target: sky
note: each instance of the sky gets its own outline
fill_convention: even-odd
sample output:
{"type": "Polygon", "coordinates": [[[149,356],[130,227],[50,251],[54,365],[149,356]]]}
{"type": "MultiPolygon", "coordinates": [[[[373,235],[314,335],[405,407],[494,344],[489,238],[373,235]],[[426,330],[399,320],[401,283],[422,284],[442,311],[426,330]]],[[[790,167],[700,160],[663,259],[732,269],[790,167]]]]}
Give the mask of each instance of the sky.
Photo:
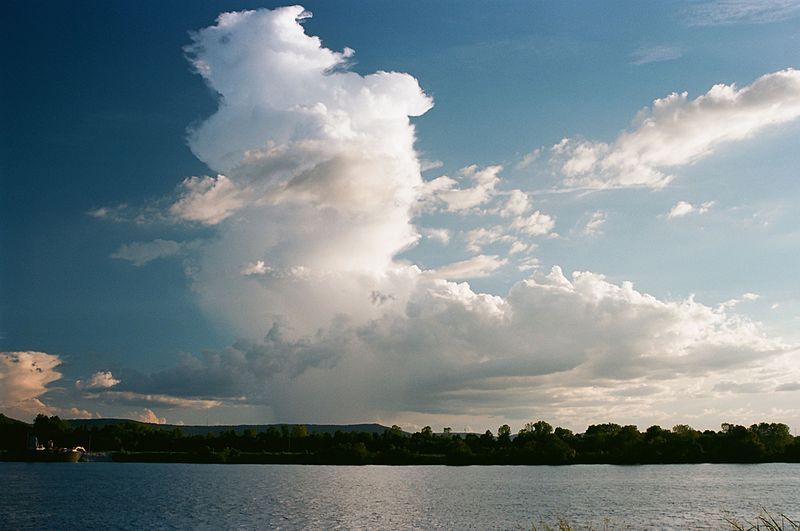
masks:
{"type": "Polygon", "coordinates": [[[28,421],[38,413],[193,424],[376,422],[480,432],[507,423],[515,430],[538,419],[580,431],[599,422],[718,429],[721,423],[783,422],[800,434],[800,214],[800,54],[800,1],[700,0],[655,2],[309,2],[300,7],[261,2],[7,2],[2,22],[0,253],[0,413],[28,421]]]}

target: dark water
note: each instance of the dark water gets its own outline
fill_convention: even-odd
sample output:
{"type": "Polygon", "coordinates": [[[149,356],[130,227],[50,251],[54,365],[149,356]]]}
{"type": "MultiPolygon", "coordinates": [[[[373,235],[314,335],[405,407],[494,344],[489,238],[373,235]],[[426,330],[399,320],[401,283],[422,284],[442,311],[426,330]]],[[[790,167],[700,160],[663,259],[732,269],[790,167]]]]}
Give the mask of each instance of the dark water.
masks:
{"type": "Polygon", "coordinates": [[[762,507],[800,521],[800,464],[729,465],[674,465],[623,467],[600,465],[557,467],[385,467],[83,463],[76,464],[0,463],[0,529],[172,528],[395,529],[530,529],[533,524],[554,523],[559,515],[568,518],[575,528],[591,524],[601,528],[606,517],[614,529],[726,529],[725,516],[754,520],[762,507]]]}

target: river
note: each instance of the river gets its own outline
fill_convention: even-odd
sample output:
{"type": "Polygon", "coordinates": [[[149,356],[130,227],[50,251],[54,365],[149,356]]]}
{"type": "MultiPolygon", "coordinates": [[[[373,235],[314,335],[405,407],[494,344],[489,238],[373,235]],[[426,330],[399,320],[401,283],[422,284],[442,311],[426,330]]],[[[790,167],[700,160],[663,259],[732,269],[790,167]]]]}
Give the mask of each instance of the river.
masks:
{"type": "Polygon", "coordinates": [[[184,464],[134,464],[108,463],[0,463],[0,529],[151,529],[155,528],[232,529],[528,529],[543,522],[554,525],[559,517],[565,517],[576,529],[590,525],[602,529],[606,519],[614,529],[727,529],[725,517],[754,521],[762,507],[776,514],[781,512],[800,523],[800,464],[614,466],[610,465],[538,466],[478,466],[466,467],[420,466],[396,467],[374,466],[228,465],[184,464]]]}

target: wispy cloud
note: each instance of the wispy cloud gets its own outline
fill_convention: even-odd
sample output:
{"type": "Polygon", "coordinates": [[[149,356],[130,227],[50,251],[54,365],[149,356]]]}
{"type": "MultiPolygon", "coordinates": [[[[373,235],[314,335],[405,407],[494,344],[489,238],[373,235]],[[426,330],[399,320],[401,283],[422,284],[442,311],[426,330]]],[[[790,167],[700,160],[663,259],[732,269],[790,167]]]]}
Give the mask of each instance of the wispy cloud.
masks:
{"type": "Polygon", "coordinates": [[[495,255],[478,255],[469,259],[449,264],[432,271],[431,274],[436,277],[451,280],[458,280],[480,278],[488,276],[507,263],[507,259],[502,259],[495,255]]]}
{"type": "Polygon", "coordinates": [[[422,172],[428,171],[442,167],[445,164],[440,160],[430,160],[424,159],[420,161],[420,168],[422,172]]]}
{"type": "Polygon", "coordinates": [[[181,242],[169,240],[157,239],[149,242],[134,242],[122,245],[110,256],[112,258],[129,261],[135,266],[140,267],[145,265],[157,259],[180,255],[196,248],[200,245],[200,241],[196,240],[181,242]]]}
{"type": "Polygon", "coordinates": [[[141,393],[130,391],[102,391],[85,393],[84,397],[98,400],[106,402],[116,402],[135,405],[153,405],[165,407],[170,407],[200,409],[208,409],[222,405],[223,401],[215,399],[178,397],[166,394],[159,394],[141,393]]]}
{"type": "Polygon", "coordinates": [[[589,220],[586,224],[583,230],[584,235],[595,236],[603,234],[603,227],[607,220],[607,212],[599,210],[594,212],[589,220]]]}
{"type": "Polygon", "coordinates": [[[542,152],[542,148],[537,148],[524,155],[521,159],[516,165],[516,169],[523,169],[527,167],[540,158],[542,152]]]}
{"type": "Polygon", "coordinates": [[[800,0],[712,0],[692,6],[687,12],[687,21],[690,26],[711,26],[735,24],[761,24],[781,21],[800,15],[800,0]]]}
{"type": "Polygon", "coordinates": [[[630,54],[631,64],[640,65],[657,62],[669,61],[677,59],[681,57],[683,53],[679,47],[662,45],[660,46],[647,47],[639,48],[630,54]]]}

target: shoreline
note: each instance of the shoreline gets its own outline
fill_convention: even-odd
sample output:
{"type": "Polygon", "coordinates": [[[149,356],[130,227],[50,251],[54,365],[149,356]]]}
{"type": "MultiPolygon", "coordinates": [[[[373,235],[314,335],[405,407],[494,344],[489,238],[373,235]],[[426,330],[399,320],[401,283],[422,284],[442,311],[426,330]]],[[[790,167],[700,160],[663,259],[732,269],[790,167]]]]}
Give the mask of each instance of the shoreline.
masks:
{"type": "Polygon", "coordinates": [[[331,460],[314,454],[300,453],[227,453],[223,451],[209,454],[198,454],[187,452],[113,452],[97,460],[91,456],[82,462],[152,463],[221,464],[307,465],[336,466],[448,466],[456,467],[475,466],[534,466],[565,467],[579,465],[605,465],[625,467],[672,465],[747,465],[770,464],[799,464],[795,462],[782,460],[748,461],[707,461],[685,462],[624,462],[596,461],[557,463],[494,461],[456,461],[445,455],[427,455],[420,459],[411,459],[404,461],[393,461],[379,458],[367,460],[331,460]]]}

